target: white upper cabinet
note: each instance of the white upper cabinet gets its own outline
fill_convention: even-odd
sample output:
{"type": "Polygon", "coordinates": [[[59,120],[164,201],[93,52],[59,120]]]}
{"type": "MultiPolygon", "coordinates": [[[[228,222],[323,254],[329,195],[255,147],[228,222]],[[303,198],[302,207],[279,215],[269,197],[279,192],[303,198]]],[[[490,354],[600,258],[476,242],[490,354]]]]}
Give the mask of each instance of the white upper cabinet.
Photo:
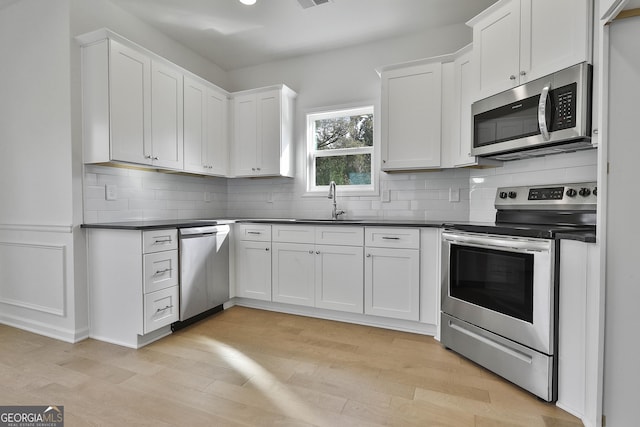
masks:
{"type": "Polygon", "coordinates": [[[382,100],[381,104],[382,122],[381,126],[382,134],[382,171],[427,169],[441,167],[441,99],[442,95],[441,62],[428,60],[397,66],[386,67],[381,71],[382,87],[382,100]]]}
{"type": "Polygon", "coordinates": [[[231,155],[232,175],[240,177],[247,176],[284,176],[293,177],[294,172],[293,135],[293,104],[296,93],[282,84],[281,86],[241,92],[233,94],[233,134],[231,155]]]}
{"type": "MultiPolygon", "coordinates": [[[[104,141],[104,147],[109,158],[101,158],[97,162],[112,160],[144,164],[152,164],[151,127],[151,61],[149,57],[137,51],[127,47],[113,40],[105,40],[103,44],[90,46],[85,49],[84,62],[94,59],[101,62],[108,61],[108,75],[106,66],[99,74],[88,75],[86,68],[82,79],[85,86],[93,83],[104,84],[104,88],[100,87],[91,88],[91,92],[84,91],[84,95],[102,92],[104,103],[99,111],[95,111],[106,115],[99,121],[106,127],[93,129],[95,132],[104,131],[100,134],[91,135],[104,141]],[[102,82],[90,82],[91,77],[105,77],[102,82]],[[111,153],[109,157],[109,130],[111,131],[110,140],[111,153]]],[[[85,95],[84,105],[88,103],[85,95]]]]}
{"type": "Polygon", "coordinates": [[[228,169],[228,93],[161,57],[105,29],[76,37],[82,47],[82,88],[84,163],[121,162],[210,175],[226,176],[228,169]]]}
{"type": "Polygon", "coordinates": [[[83,132],[85,163],[98,163],[114,161],[147,165],[163,168],[183,170],[183,76],[180,70],[167,63],[153,59],[150,55],[112,39],[105,39],[83,47],[83,132]]]}
{"type": "Polygon", "coordinates": [[[228,99],[226,94],[205,82],[185,76],[184,81],[184,171],[210,175],[225,176],[228,171],[228,154],[227,121],[228,99]]]}
{"type": "Polygon", "coordinates": [[[179,70],[152,60],[151,89],[151,136],[152,150],[150,154],[152,158],[152,164],[160,167],[179,170],[183,168],[183,75],[179,70]]]}
{"type": "Polygon", "coordinates": [[[467,23],[473,27],[473,58],[475,82],[475,99],[481,99],[578,63],[590,60],[590,2],[583,0],[501,0],[467,23]]]}

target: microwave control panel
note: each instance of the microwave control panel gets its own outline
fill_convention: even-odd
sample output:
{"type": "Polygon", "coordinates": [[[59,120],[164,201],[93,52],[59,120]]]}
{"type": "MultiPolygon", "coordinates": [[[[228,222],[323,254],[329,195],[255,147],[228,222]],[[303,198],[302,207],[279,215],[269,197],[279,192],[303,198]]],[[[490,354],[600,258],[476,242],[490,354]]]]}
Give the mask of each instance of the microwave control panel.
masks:
{"type": "Polygon", "coordinates": [[[551,125],[551,130],[560,130],[575,127],[576,113],[577,108],[576,104],[577,94],[577,84],[573,83],[550,91],[551,98],[553,105],[554,116],[551,125]]]}

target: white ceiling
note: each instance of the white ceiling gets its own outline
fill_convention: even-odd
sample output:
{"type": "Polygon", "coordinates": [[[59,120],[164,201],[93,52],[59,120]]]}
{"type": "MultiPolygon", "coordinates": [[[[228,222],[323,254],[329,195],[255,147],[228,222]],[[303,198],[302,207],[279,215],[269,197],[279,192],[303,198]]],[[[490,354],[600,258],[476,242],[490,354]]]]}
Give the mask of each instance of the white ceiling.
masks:
{"type": "Polygon", "coordinates": [[[223,68],[228,70],[344,47],[422,32],[432,28],[465,22],[497,0],[332,0],[328,3],[305,9],[301,7],[297,0],[258,0],[254,6],[241,5],[238,0],[109,0],[223,68]]]}

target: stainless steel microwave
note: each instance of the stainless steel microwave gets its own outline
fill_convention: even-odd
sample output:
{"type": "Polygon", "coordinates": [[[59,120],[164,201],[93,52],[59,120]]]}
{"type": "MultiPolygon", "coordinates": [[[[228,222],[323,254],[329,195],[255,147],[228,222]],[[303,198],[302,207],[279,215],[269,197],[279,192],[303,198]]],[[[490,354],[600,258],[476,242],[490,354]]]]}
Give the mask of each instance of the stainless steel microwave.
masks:
{"type": "Polygon", "coordinates": [[[472,155],[500,160],[512,160],[578,150],[593,148],[591,140],[592,66],[586,63],[581,63],[550,75],[532,81],[476,102],[472,104],[472,155]]]}

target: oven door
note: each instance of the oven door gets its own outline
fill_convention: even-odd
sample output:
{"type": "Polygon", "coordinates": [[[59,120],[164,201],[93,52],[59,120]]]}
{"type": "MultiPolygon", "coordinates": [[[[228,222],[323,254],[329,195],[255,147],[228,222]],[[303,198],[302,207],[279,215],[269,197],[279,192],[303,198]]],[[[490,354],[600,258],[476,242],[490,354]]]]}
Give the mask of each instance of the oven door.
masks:
{"type": "Polygon", "coordinates": [[[449,315],[548,355],[554,354],[555,282],[555,242],[551,240],[448,231],[442,233],[442,311],[449,315]]]}

